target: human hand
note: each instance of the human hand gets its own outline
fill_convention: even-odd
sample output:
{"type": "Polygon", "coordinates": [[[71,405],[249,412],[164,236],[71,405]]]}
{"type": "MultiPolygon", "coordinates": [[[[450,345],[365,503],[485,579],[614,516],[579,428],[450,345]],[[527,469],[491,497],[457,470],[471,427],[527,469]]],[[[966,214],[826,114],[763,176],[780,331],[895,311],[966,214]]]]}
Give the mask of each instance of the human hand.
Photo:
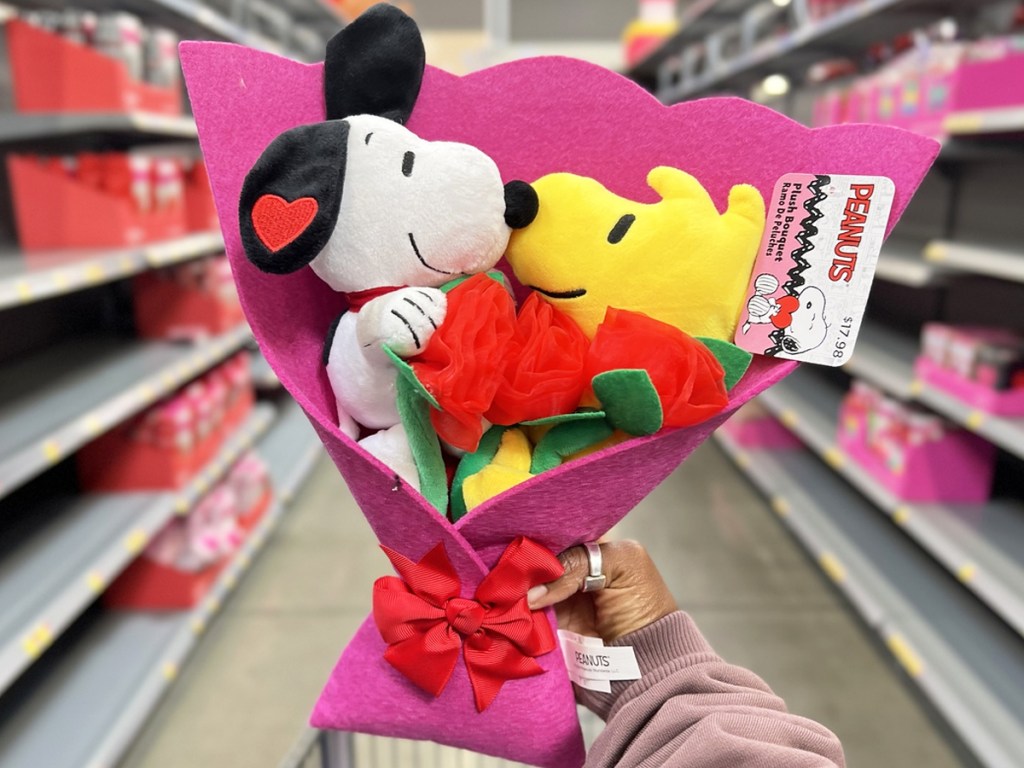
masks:
{"type": "Polygon", "coordinates": [[[587,593],[579,592],[590,569],[586,549],[581,546],[572,547],[558,556],[565,569],[564,575],[554,582],[531,589],[528,594],[529,607],[535,610],[555,605],[559,628],[583,635],[601,637],[606,643],[640,629],[678,610],[676,602],[646,550],[638,542],[626,540],[600,543],[606,582],[604,589],[587,593]]]}

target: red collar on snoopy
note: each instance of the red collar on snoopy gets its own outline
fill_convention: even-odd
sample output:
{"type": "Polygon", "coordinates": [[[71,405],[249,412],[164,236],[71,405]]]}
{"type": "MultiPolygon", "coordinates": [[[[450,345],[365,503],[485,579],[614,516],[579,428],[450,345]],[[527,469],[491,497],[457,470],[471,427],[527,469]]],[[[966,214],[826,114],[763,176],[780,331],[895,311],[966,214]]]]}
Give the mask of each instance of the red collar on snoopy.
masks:
{"type": "Polygon", "coordinates": [[[355,313],[368,303],[374,299],[400,289],[405,286],[383,286],[359,291],[344,293],[342,294],[346,299],[348,303],[348,311],[355,313]]]}

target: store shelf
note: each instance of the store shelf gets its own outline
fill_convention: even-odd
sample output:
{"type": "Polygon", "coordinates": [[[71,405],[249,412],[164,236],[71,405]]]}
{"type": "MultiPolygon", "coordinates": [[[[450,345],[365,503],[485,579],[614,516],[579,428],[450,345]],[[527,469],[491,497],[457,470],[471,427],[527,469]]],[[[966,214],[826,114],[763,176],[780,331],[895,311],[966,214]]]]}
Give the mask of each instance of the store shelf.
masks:
{"type": "Polygon", "coordinates": [[[842,393],[839,388],[806,370],[799,370],[761,396],[761,402],[831,467],[868,498],[926,551],[1024,637],[1024,504],[1007,500],[995,500],[984,505],[908,504],[893,495],[836,444],[838,414],[842,393]]]}
{"type": "MultiPolygon", "coordinates": [[[[658,93],[659,99],[670,104],[717,90],[734,90],[749,86],[762,76],[774,72],[786,72],[801,77],[808,66],[818,60],[848,53],[859,56],[881,37],[888,39],[957,11],[964,12],[954,0],[863,0],[819,20],[806,22],[781,35],[761,42],[723,63],[718,68],[658,93]]],[[[972,11],[977,11],[1001,0],[974,0],[972,11]]]]}
{"type": "Polygon", "coordinates": [[[1011,281],[1024,282],[1024,246],[1015,250],[997,248],[945,240],[933,240],[925,248],[924,255],[927,260],[934,264],[1011,281]]]}
{"type": "Polygon", "coordinates": [[[248,446],[265,431],[273,419],[274,408],[261,404],[196,478],[180,492],[86,494],[50,500],[46,508],[35,511],[49,522],[0,561],[0,603],[6,607],[0,617],[0,692],[43,652],[147,544],[175,514],[186,514],[205,491],[220,479],[248,446]]]}
{"type": "Polygon", "coordinates": [[[949,419],[963,426],[1016,456],[1024,459],[1024,418],[1009,418],[993,415],[966,404],[954,397],[917,379],[912,365],[918,354],[919,345],[917,340],[872,323],[865,323],[862,327],[853,358],[845,367],[846,371],[870,382],[901,399],[915,399],[949,419]]]}
{"type": "Polygon", "coordinates": [[[1024,106],[981,110],[956,112],[947,116],[944,122],[944,128],[949,134],[957,136],[970,136],[982,134],[992,134],[1024,132],[1024,106]]]}
{"type": "Polygon", "coordinates": [[[0,113],[0,144],[26,143],[73,136],[105,136],[138,135],[160,138],[197,138],[197,129],[193,118],[186,116],[171,116],[157,113],[141,112],[126,113],[55,113],[51,114],[13,113],[0,113]]]}
{"type": "MultiPolygon", "coordinates": [[[[202,604],[192,611],[156,613],[136,612],[107,612],[35,681],[31,691],[18,691],[21,700],[6,705],[0,718],[0,765],[63,768],[112,765],[126,749],[220,607],[283,514],[284,506],[276,500],[265,518],[234,557],[202,604]]],[[[296,406],[290,406],[270,430],[258,449],[271,466],[279,499],[292,495],[321,452],[320,444],[296,406]]]]}
{"type": "Polygon", "coordinates": [[[859,495],[807,450],[746,452],[719,429],[715,438],[750,478],[771,499],[772,507],[843,593],[957,735],[987,768],[1018,768],[1024,749],[1024,648],[1019,637],[991,613],[859,495]]]}
{"type": "Polygon", "coordinates": [[[845,366],[844,370],[877,386],[899,399],[908,400],[917,394],[920,387],[915,382],[912,364],[918,353],[918,343],[916,339],[891,331],[876,323],[866,321],[862,325],[853,356],[845,366]]]}
{"type": "Polygon", "coordinates": [[[174,264],[201,256],[215,253],[223,249],[223,240],[220,232],[203,232],[132,248],[114,249],[71,249],[26,253],[19,251],[0,253],[0,309],[42,300],[117,280],[154,268],[174,264]]]}
{"type": "Polygon", "coordinates": [[[891,238],[885,243],[876,267],[875,275],[879,279],[912,287],[929,287],[943,284],[949,278],[949,272],[941,267],[926,261],[923,256],[923,243],[908,241],[891,238]]]}
{"type": "Polygon", "coordinates": [[[657,80],[659,69],[666,60],[678,54],[687,46],[702,39],[722,25],[733,21],[740,15],[761,0],[693,0],[681,12],[678,19],[679,27],[678,31],[627,72],[628,77],[644,84],[653,84],[657,80]]]}
{"type": "Polygon", "coordinates": [[[95,338],[64,342],[6,366],[0,379],[0,497],[69,455],[80,446],[169,393],[239,349],[249,339],[249,329],[244,324],[224,334],[195,344],[95,338]]]}

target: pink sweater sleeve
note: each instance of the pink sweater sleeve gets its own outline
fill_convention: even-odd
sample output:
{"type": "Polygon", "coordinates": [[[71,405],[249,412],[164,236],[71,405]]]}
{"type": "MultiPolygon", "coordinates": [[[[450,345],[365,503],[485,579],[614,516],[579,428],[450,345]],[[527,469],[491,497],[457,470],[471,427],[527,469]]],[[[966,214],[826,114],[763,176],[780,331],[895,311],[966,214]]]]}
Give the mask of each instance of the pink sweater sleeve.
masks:
{"type": "Polygon", "coordinates": [[[657,766],[680,768],[841,768],[846,764],[838,737],[816,722],[788,713],[784,703],[761,679],[748,670],[728,664],[716,655],[688,615],[678,611],[609,645],[634,647],[643,677],[638,681],[612,683],[611,695],[576,689],[578,700],[608,722],[590,751],[584,768],[653,768],[657,766]]]}

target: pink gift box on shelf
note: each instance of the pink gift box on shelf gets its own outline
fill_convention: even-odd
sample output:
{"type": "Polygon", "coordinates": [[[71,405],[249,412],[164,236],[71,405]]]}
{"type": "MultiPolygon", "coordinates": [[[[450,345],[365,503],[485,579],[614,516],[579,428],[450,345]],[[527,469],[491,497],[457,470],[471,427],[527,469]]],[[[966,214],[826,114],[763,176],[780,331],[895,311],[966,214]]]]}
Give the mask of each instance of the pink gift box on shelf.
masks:
{"type": "Polygon", "coordinates": [[[913,409],[862,386],[845,397],[839,413],[838,443],[843,450],[894,495],[904,501],[917,502],[981,503],[989,498],[996,454],[996,448],[981,438],[949,424],[936,415],[913,409]]]}
{"type": "Polygon", "coordinates": [[[972,43],[966,50],[957,76],[956,87],[951,111],[959,112],[1024,106],[1024,34],[985,39],[972,43]]]}
{"type": "Polygon", "coordinates": [[[201,499],[187,517],[175,518],[157,535],[144,552],[108,587],[102,600],[108,608],[140,610],[182,610],[193,607],[201,601],[244,539],[245,531],[239,523],[234,492],[223,483],[201,499]]]}
{"type": "Polygon", "coordinates": [[[239,525],[247,531],[253,530],[267,511],[272,498],[270,478],[265,462],[256,454],[251,451],[242,456],[232,469],[227,480],[234,492],[237,503],[239,525]]]}
{"type": "MultiPolygon", "coordinates": [[[[239,232],[238,203],[243,179],[265,147],[283,130],[324,119],[322,64],[307,65],[230,44],[188,43],[180,52],[231,264],[249,323],[274,372],[308,415],[380,542],[415,563],[442,544],[464,594],[471,597],[511,543],[524,536],[553,553],[607,532],[723,422],[727,413],[694,428],[669,430],[616,445],[539,475],[484,503],[452,524],[341,431],[320,359],[325,331],[344,306],[343,300],[307,269],[283,276],[263,274],[245,259],[239,232]]],[[[657,199],[644,180],[654,166],[672,165],[696,175],[722,210],[732,185],[751,182],[767,198],[781,175],[796,171],[890,176],[896,183],[893,226],[936,155],[935,142],[880,126],[848,126],[811,131],[762,107],[739,99],[714,99],[663,107],[636,85],[604,69],[572,59],[553,57],[516,61],[459,78],[428,66],[408,128],[424,139],[457,141],[477,146],[495,161],[504,179],[534,180],[550,172],[567,171],[596,178],[618,193],[646,203],[657,199]]],[[[584,754],[573,691],[558,650],[536,657],[543,674],[506,682],[488,708],[478,712],[466,666],[461,656],[446,687],[436,698],[415,686],[384,659],[385,643],[371,617],[349,641],[310,718],[316,727],[431,740],[531,764],[563,768],[583,765],[584,754]]],[[[729,413],[793,369],[789,362],[759,358],[732,392],[729,413]]]]}
{"type": "Polygon", "coordinates": [[[951,395],[967,405],[1001,416],[1024,416],[1024,338],[1013,332],[997,328],[954,326],[930,322],[922,330],[922,352],[915,364],[915,371],[924,382],[951,395]]]}

